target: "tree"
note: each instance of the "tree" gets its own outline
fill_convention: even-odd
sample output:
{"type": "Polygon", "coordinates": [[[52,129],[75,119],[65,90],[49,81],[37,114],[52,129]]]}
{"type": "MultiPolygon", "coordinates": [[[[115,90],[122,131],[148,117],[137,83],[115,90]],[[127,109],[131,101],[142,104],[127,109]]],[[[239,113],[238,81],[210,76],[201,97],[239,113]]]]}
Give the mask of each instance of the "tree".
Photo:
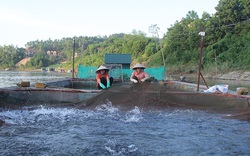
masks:
{"type": "Polygon", "coordinates": [[[186,19],[188,19],[192,21],[198,19],[199,17],[197,13],[198,12],[196,12],[192,10],[193,11],[188,11],[188,14],[186,15],[186,19]]]}
{"type": "Polygon", "coordinates": [[[44,67],[42,60],[40,60],[38,66],[39,68],[44,67]]]}

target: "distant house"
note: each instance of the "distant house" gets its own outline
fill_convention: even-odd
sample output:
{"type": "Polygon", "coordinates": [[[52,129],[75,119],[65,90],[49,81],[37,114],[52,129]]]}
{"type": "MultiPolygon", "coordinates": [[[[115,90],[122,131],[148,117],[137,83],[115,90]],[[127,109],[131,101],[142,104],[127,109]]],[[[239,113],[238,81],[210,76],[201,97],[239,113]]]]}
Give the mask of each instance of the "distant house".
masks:
{"type": "Polygon", "coordinates": [[[52,52],[53,56],[57,56],[57,51],[54,51],[52,52]]]}
{"type": "Polygon", "coordinates": [[[58,54],[58,52],[56,51],[47,51],[47,55],[51,56],[49,55],[53,56],[57,56],[58,54]]]}
{"type": "Polygon", "coordinates": [[[34,52],[30,51],[26,51],[26,56],[28,57],[32,57],[34,54],[34,52]]]}

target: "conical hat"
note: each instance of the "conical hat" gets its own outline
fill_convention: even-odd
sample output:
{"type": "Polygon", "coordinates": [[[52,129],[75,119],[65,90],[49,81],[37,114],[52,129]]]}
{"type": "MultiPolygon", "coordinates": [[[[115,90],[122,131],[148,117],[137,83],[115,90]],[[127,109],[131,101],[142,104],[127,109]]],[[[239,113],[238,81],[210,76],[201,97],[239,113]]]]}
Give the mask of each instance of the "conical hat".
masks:
{"type": "Polygon", "coordinates": [[[99,67],[96,71],[96,73],[100,71],[101,70],[106,70],[108,73],[109,69],[108,68],[102,65],[100,66],[99,67]]]}
{"type": "Polygon", "coordinates": [[[134,65],[133,69],[132,67],[133,70],[139,68],[143,69],[147,68],[143,65],[139,63],[135,64],[137,65],[134,65]]]}

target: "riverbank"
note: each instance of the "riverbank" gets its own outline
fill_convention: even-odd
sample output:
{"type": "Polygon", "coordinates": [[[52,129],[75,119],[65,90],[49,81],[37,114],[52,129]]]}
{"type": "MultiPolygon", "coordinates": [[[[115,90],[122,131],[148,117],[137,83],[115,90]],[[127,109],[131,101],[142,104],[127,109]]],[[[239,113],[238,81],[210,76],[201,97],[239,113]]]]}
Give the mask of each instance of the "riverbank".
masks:
{"type": "MultiPolygon", "coordinates": [[[[248,88],[249,91],[250,89],[250,72],[244,71],[246,72],[238,71],[233,71],[231,72],[230,72],[222,74],[214,74],[202,72],[202,76],[203,75],[205,81],[204,82],[201,76],[200,79],[200,84],[204,85],[206,84],[209,86],[213,86],[217,84],[228,84],[230,90],[236,91],[238,87],[244,87],[248,88]]],[[[198,83],[198,73],[184,73],[180,74],[167,74],[167,79],[172,80],[177,80],[192,83],[198,83]]]]}
{"type": "Polygon", "coordinates": [[[250,81],[250,71],[244,71],[246,72],[238,71],[234,71],[224,74],[218,74],[211,77],[211,78],[215,79],[228,80],[235,80],[246,81],[250,81]]]}
{"type": "MultiPolygon", "coordinates": [[[[202,72],[203,77],[206,78],[210,79],[225,80],[229,80],[246,81],[250,81],[250,71],[234,71],[230,72],[221,74],[205,73],[202,72]]],[[[198,73],[176,73],[174,74],[168,74],[170,75],[174,76],[173,77],[178,79],[180,77],[194,77],[194,78],[198,77],[198,73]]]]}

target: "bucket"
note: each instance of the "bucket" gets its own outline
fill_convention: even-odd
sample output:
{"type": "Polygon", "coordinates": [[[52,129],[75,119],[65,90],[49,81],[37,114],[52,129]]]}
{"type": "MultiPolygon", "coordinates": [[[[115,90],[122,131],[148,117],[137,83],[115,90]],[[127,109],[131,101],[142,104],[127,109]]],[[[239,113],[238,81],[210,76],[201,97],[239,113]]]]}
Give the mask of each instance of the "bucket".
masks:
{"type": "Polygon", "coordinates": [[[237,94],[240,95],[247,95],[248,93],[248,89],[244,87],[238,87],[237,90],[237,94]]]}

